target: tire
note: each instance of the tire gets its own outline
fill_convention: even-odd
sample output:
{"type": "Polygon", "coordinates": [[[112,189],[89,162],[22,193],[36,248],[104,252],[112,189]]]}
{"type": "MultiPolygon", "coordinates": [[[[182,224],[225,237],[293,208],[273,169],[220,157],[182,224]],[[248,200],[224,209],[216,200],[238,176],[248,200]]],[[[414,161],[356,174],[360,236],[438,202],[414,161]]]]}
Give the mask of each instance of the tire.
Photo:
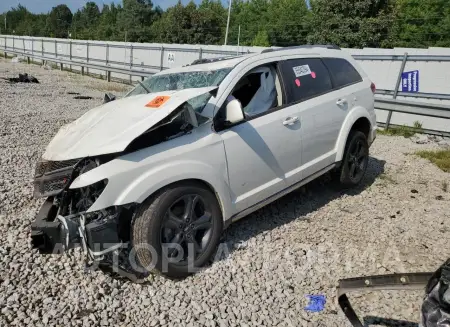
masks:
{"type": "Polygon", "coordinates": [[[369,148],[366,136],[361,131],[351,131],[348,138],[345,148],[344,156],[339,168],[335,171],[334,176],[335,181],[345,188],[359,185],[363,178],[367,169],[369,156],[369,148]]]}
{"type": "Polygon", "coordinates": [[[132,226],[132,244],[135,254],[136,263],[147,271],[155,270],[161,274],[174,278],[183,278],[194,273],[207,264],[215,252],[223,230],[223,223],[222,214],[216,196],[208,189],[198,182],[184,182],[167,187],[143,203],[136,213],[132,226]],[[162,244],[179,243],[176,247],[165,248],[162,244]],[[192,210],[187,209],[190,202],[192,210]],[[150,246],[150,250],[142,245],[150,246]],[[187,217],[188,211],[192,216],[187,217]]]}

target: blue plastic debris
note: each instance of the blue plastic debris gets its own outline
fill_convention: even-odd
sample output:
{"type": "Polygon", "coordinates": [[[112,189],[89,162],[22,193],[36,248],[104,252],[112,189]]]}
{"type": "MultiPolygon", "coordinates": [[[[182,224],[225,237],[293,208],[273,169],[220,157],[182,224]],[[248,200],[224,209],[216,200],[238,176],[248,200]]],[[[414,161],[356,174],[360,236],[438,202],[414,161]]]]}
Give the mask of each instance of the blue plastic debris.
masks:
{"type": "Polygon", "coordinates": [[[307,295],[307,299],[308,297],[310,302],[309,302],[308,306],[305,307],[305,310],[313,312],[319,312],[323,310],[325,306],[326,302],[326,297],[323,295],[307,295]]]}

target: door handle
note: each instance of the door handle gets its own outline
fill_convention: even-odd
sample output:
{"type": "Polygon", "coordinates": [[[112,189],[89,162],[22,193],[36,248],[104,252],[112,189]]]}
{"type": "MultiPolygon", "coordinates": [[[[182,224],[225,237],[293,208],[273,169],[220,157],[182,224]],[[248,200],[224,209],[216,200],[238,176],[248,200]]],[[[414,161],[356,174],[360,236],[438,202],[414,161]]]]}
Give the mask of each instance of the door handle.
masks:
{"type": "Polygon", "coordinates": [[[337,105],[340,106],[346,104],[347,104],[347,100],[344,98],[342,99],[338,99],[336,102],[337,105]]]}
{"type": "Polygon", "coordinates": [[[299,118],[297,117],[290,117],[286,118],[283,122],[284,127],[285,126],[289,126],[293,125],[299,121],[299,118]]]}

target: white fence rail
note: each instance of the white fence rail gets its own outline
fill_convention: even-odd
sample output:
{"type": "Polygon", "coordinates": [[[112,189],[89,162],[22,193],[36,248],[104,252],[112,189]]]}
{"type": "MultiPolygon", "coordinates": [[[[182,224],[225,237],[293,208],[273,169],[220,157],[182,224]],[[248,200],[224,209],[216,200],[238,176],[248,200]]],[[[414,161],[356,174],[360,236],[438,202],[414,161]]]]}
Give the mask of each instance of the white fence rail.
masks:
{"type": "MultiPolygon", "coordinates": [[[[83,73],[104,75],[106,79],[117,78],[133,81],[153,74],[162,70],[192,63],[194,60],[243,54],[263,51],[268,48],[258,47],[216,46],[196,45],[156,44],[74,40],[0,35],[0,50],[7,54],[12,54],[40,60],[45,60],[68,66],[73,70],[83,73]]],[[[447,75],[450,70],[450,48],[410,49],[401,48],[389,49],[366,49],[341,49],[353,55],[377,86],[377,98],[382,99],[392,99],[414,101],[428,105],[433,104],[450,104],[450,80],[447,75]],[[401,92],[402,72],[419,71],[418,93],[401,92]]],[[[450,132],[450,125],[447,119],[420,115],[394,110],[385,110],[381,109],[376,111],[380,122],[389,125],[411,125],[415,121],[420,121],[425,129],[450,132]]]]}

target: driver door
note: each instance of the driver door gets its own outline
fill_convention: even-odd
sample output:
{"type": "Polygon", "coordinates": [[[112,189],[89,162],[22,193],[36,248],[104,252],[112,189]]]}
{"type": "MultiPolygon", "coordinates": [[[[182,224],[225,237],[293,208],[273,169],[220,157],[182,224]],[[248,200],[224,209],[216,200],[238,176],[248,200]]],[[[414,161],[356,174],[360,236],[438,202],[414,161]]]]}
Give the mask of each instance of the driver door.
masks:
{"type": "MultiPolygon", "coordinates": [[[[256,110],[258,114],[251,116],[247,115],[244,121],[219,132],[223,140],[227,159],[229,182],[231,190],[231,196],[236,208],[236,214],[267,199],[291,185],[301,180],[300,168],[301,164],[301,126],[297,108],[290,106],[285,106],[283,100],[284,96],[281,86],[276,63],[263,66],[270,67],[275,83],[276,100],[272,106],[263,112],[256,110]]],[[[241,80],[246,78],[255,71],[251,70],[248,74],[235,81],[233,91],[226,95],[232,95],[239,100],[240,94],[248,94],[242,87],[248,87],[249,92],[253,94],[261,93],[254,84],[257,79],[253,79],[253,85],[246,86],[241,80]],[[237,91],[236,86],[242,88],[237,91]]],[[[243,107],[246,107],[248,102],[252,103],[265,104],[259,99],[254,99],[250,96],[243,100],[243,107]]],[[[264,70],[258,74],[266,74],[264,70]]],[[[256,71],[261,71],[261,65],[256,71]]]]}

